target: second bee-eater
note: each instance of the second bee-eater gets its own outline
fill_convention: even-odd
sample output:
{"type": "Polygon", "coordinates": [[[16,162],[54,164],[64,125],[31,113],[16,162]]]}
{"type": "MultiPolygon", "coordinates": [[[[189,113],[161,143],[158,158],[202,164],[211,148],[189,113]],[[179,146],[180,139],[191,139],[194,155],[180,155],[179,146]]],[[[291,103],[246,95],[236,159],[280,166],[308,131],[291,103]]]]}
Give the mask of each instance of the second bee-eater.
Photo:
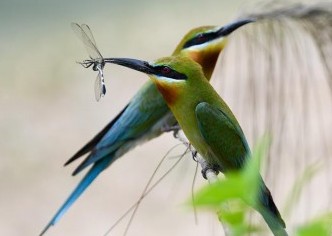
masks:
{"type": "MultiPolygon", "coordinates": [[[[149,80],[136,94],[130,101],[126,107],[100,132],[71,158],[64,164],[67,165],[84,155],[89,154],[81,164],[74,170],[73,175],[77,174],[90,165],[94,164],[71,194],[44,229],[41,234],[44,234],[48,228],[56,223],[84,191],[94,180],[97,176],[117,159],[137,145],[159,136],[166,130],[176,125],[176,121],[153,82],[149,80]]],[[[205,78],[210,79],[219,55],[226,43],[226,37],[235,30],[248,23],[253,21],[250,19],[243,19],[221,27],[215,26],[208,26],[196,28],[187,33],[178,45],[172,55],[181,54],[191,58],[197,62],[202,66],[205,78]]],[[[107,57],[105,61],[107,64],[107,57]]]]}
{"type": "MultiPolygon", "coordinates": [[[[146,73],[156,85],[189,141],[208,163],[209,167],[213,169],[217,172],[222,172],[227,176],[228,171],[241,170],[245,165],[247,160],[250,156],[250,150],[244,134],[237,120],[228,106],[213,88],[206,78],[199,64],[187,57],[179,55],[178,56],[168,57],[160,59],[152,63],[135,59],[121,58],[116,58],[112,59],[112,63],[118,64],[124,66],[146,73]]],[[[260,176],[259,181],[258,205],[254,207],[261,213],[274,235],[287,235],[285,228],[285,224],[274,202],[271,193],[260,176]]]]}

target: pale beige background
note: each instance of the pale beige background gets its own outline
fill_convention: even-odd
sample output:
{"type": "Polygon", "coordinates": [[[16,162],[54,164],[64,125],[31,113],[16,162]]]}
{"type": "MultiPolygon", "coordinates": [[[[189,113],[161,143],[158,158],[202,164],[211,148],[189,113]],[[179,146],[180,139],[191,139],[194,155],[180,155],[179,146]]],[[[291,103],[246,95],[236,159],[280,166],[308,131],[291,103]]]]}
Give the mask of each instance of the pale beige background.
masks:
{"type": "MultiPolygon", "coordinates": [[[[130,99],[138,88],[148,79],[145,75],[116,66],[107,66],[105,73],[107,94],[99,103],[95,102],[93,88],[96,74],[79,66],[75,61],[85,59],[87,55],[82,44],[78,40],[70,28],[70,22],[88,23],[92,29],[101,52],[106,56],[131,57],[150,60],[170,54],[185,32],[196,26],[224,24],[235,18],[242,9],[249,5],[249,1],[240,0],[228,1],[213,0],[207,1],[180,1],[176,0],[162,1],[82,1],[78,2],[56,1],[12,1],[0,2],[0,51],[1,55],[0,72],[0,185],[0,235],[37,235],[43,228],[76,185],[82,176],[70,177],[77,163],[63,169],[63,163],[112,119],[130,99]]],[[[139,196],[155,167],[165,152],[177,143],[169,133],[130,152],[115,163],[101,175],[73,206],[56,226],[50,229],[47,235],[103,235],[106,231],[139,196]]],[[[130,229],[129,235],[222,235],[222,230],[215,218],[214,214],[199,213],[199,224],[195,226],[193,211],[185,203],[190,197],[195,164],[189,155],[145,200],[130,229]]],[[[297,162],[288,163],[286,154],[281,164],[283,168],[276,166],[269,179],[275,180],[279,188],[271,186],[278,206],[282,206],[286,197],[279,197],[286,181],[290,189],[293,182],[287,178],[294,173],[291,168],[297,168],[297,162]]],[[[228,90],[227,98],[247,133],[256,121],[249,120],[237,104],[242,101],[239,93],[228,90]]],[[[318,182],[318,189],[309,189],[312,195],[322,196],[321,190],[327,185],[320,187],[318,182]]],[[[122,235],[125,224],[121,224],[111,235],[122,235]]],[[[315,205],[302,201],[301,209],[315,205]]],[[[168,159],[163,171],[175,160],[168,159]]],[[[199,175],[197,187],[204,182],[199,175]]],[[[300,211],[300,220],[307,211],[300,211]]]]}
{"type": "MultiPolygon", "coordinates": [[[[37,235],[76,185],[82,176],[70,177],[77,162],[67,168],[62,167],[63,163],[112,119],[129,100],[135,92],[147,79],[144,75],[114,66],[106,67],[105,74],[108,95],[98,103],[94,100],[93,87],[96,74],[77,65],[75,61],[85,59],[87,55],[82,45],[75,36],[70,27],[71,22],[87,23],[91,26],[99,47],[105,56],[124,56],[151,60],[170,54],[185,32],[196,26],[211,24],[223,24],[233,18],[246,1],[126,1],[7,1],[0,2],[0,25],[1,29],[0,46],[1,57],[0,70],[0,161],[0,235],[37,235]]],[[[127,154],[101,175],[55,227],[51,228],[47,235],[102,235],[107,229],[138,197],[149,177],[164,153],[176,143],[170,134],[164,136],[127,154]]],[[[176,170],[148,197],[139,211],[130,230],[130,235],[206,235],[212,232],[219,232],[219,226],[216,231],[211,225],[215,217],[199,216],[199,225],[195,227],[193,212],[183,204],[190,196],[191,181],[194,173],[194,163],[188,159],[176,170]]],[[[123,225],[114,230],[114,235],[122,235],[123,225]]]]}

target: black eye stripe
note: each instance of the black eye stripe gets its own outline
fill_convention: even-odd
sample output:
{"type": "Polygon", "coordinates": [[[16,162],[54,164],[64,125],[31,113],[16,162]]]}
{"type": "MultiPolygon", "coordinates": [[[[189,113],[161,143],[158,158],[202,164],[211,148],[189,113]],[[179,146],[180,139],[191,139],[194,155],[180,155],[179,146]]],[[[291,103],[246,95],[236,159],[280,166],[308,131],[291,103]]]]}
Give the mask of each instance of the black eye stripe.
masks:
{"type": "Polygon", "coordinates": [[[187,78],[188,77],[184,74],[178,72],[169,67],[165,66],[155,66],[154,68],[153,66],[154,74],[156,75],[171,78],[177,80],[186,80],[187,78]]]}
{"type": "Polygon", "coordinates": [[[187,48],[192,46],[199,45],[205,43],[209,41],[211,41],[219,37],[217,33],[215,32],[210,32],[206,33],[200,33],[198,34],[193,38],[189,40],[184,44],[183,48],[187,48]]]}

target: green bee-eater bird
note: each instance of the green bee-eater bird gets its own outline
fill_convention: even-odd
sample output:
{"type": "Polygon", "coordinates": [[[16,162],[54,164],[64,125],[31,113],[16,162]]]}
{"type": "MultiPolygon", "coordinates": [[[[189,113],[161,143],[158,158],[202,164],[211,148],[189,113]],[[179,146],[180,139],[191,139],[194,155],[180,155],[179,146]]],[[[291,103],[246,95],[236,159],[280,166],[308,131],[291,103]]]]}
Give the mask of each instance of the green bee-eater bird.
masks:
{"type": "MultiPolygon", "coordinates": [[[[84,191],[94,180],[97,176],[117,159],[140,143],[145,142],[162,134],[166,129],[175,125],[176,121],[160,94],[156,88],[152,81],[148,81],[136,94],[125,108],[101,131],[72,157],[64,164],[67,165],[85,154],[89,153],[85,160],[79,165],[73,173],[73,176],[77,174],[89,165],[94,164],[91,168],[41,233],[41,235],[45,233],[48,228],[56,223],[84,191]]],[[[178,45],[172,55],[182,54],[190,57],[202,65],[204,73],[206,78],[210,79],[220,52],[224,47],[226,43],[226,37],[235,30],[243,25],[253,21],[250,19],[243,19],[221,27],[209,26],[196,28],[187,33],[178,45]]],[[[107,64],[107,57],[105,61],[107,64]]]]}
{"type": "MultiPolygon", "coordinates": [[[[121,58],[115,58],[111,60],[113,63],[125,66],[148,74],[156,86],[166,102],[189,141],[208,163],[209,167],[218,172],[223,172],[227,176],[228,171],[234,170],[238,170],[244,167],[246,160],[250,155],[250,150],[244,134],[237,120],[228,106],[208,82],[200,65],[188,57],[179,56],[168,57],[160,59],[153,63],[133,59],[121,58]]],[[[260,188],[258,196],[259,203],[257,209],[261,214],[275,235],[287,235],[285,228],[285,224],[273,200],[270,192],[264,183],[263,179],[260,176],[260,188]]]]}

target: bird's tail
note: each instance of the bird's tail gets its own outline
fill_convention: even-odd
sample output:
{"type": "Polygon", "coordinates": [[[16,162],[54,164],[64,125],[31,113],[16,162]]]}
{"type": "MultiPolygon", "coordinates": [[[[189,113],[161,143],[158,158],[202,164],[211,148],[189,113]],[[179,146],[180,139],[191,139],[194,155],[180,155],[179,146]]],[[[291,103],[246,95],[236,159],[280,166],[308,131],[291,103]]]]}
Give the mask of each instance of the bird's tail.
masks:
{"type": "Polygon", "coordinates": [[[80,196],[85,190],[95,179],[109,164],[110,160],[105,158],[95,163],[93,166],[84,177],[77,186],[58,211],[56,213],[49,223],[46,226],[40,234],[40,236],[44,234],[49,228],[57,223],[65,213],[71,206],[80,196]]]}
{"type": "Polygon", "coordinates": [[[274,235],[277,236],[286,236],[288,235],[285,229],[286,225],[281,216],[274,202],[271,194],[269,190],[261,179],[261,184],[259,196],[259,203],[257,209],[263,217],[266,222],[274,235]]]}

